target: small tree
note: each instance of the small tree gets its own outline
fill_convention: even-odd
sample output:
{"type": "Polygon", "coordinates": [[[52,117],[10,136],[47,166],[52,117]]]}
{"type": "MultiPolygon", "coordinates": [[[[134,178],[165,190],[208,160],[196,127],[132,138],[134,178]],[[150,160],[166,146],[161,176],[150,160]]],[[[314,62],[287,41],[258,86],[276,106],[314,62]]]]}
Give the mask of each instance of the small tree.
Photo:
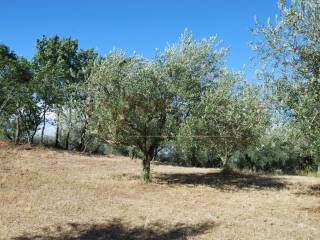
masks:
{"type": "Polygon", "coordinates": [[[181,123],[193,112],[205,90],[215,85],[215,79],[222,73],[222,59],[228,49],[215,49],[216,37],[195,41],[189,31],[185,31],[177,44],[170,45],[163,53],[158,53],[154,59],[148,61],[136,56],[126,58],[123,53],[114,52],[106,57],[102,62],[96,66],[90,81],[92,92],[91,97],[96,107],[92,117],[98,124],[97,133],[106,139],[129,146],[135,146],[144,154],[143,167],[143,174],[145,182],[150,180],[150,162],[156,154],[164,139],[174,139],[181,123]]]}
{"type": "Polygon", "coordinates": [[[103,139],[128,146],[135,146],[144,154],[143,165],[143,178],[145,182],[150,182],[150,162],[154,157],[161,142],[165,137],[168,110],[170,105],[169,91],[160,69],[156,62],[149,62],[135,56],[127,59],[122,52],[113,52],[106,57],[101,63],[96,66],[90,79],[90,85],[95,103],[94,113],[98,132],[103,139]]]}
{"type": "Polygon", "coordinates": [[[264,128],[267,119],[265,109],[262,103],[258,98],[258,90],[252,87],[245,85],[241,85],[236,76],[227,73],[220,80],[215,88],[207,90],[201,98],[199,105],[194,113],[188,117],[183,125],[183,129],[181,137],[192,143],[196,141],[206,145],[210,148],[214,150],[223,162],[224,166],[228,167],[230,162],[230,158],[235,151],[239,150],[243,150],[252,144],[255,144],[264,128]]]}

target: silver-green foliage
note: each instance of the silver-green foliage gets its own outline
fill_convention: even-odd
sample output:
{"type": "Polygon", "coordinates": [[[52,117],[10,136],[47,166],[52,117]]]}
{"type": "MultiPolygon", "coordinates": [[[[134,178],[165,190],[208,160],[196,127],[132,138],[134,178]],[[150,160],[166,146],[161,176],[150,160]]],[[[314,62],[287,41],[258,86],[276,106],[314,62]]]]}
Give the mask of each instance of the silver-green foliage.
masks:
{"type": "Polygon", "coordinates": [[[320,123],[319,119],[320,103],[320,98],[319,94],[320,86],[320,2],[317,0],[292,0],[290,1],[280,0],[278,5],[280,13],[273,24],[270,19],[266,25],[262,25],[258,23],[256,28],[253,32],[258,36],[257,41],[253,43],[253,48],[257,51],[257,55],[266,67],[263,72],[262,76],[267,82],[270,87],[270,92],[276,106],[288,117],[295,122],[295,126],[301,134],[302,138],[306,137],[309,143],[309,148],[310,152],[314,157],[318,158],[320,154],[320,123]]]}
{"type": "Polygon", "coordinates": [[[179,42],[168,47],[163,53],[158,53],[152,60],[146,60],[136,55],[128,57],[120,51],[114,51],[109,54],[100,62],[96,64],[89,82],[92,101],[94,101],[93,118],[96,124],[95,131],[103,139],[128,146],[136,146],[144,155],[143,168],[144,181],[150,181],[150,162],[156,154],[160,145],[164,140],[174,138],[181,123],[195,108],[204,91],[214,84],[214,80],[221,71],[221,59],[225,53],[225,49],[214,50],[215,38],[206,39],[195,41],[187,30],[182,36],[179,42]]]}
{"type": "Polygon", "coordinates": [[[122,52],[114,51],[108,55],[94,69],[90,84],[94,101],[94,119],[96,119],[96,130],[101,138],[108,141],[129,146],[135,146],[145,155],[144,164],[144,180],[149,182],[150,176],[150,163],[161,140],[164,138],[167,114],[170,103],[169,92],[164,78],[162,78],[161,71],[154,62],[148,62],[137,56],[127,57],[122,52]]]}
{"type": "Polygon", "coordinates": [[[268,115],[266,107],[261,100],[258,88],[250,86],[241,81],[237,75],[226,73],[220,77],[215,88],[209,89],[202,95],[197,107],[193,114],[188,117],[182,127],[179,137],[192,144],[198,144],[199,142],[215,152],[223,162],[224,165],[228,166],[232,154],[239,150],[243,151],[250,146],[255,145],[261,135],[265,130],[268,120],[268,115]]]}

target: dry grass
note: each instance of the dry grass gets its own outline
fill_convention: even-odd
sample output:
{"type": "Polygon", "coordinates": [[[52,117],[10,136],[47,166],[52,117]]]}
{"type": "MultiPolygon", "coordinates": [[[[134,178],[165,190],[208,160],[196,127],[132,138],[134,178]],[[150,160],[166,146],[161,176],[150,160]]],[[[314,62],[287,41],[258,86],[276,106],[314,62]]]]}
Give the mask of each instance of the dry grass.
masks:
{"type": "Polygon", "coordinates": [[[218,169],[183,168],[153,164],[152,171],[154,181],[150,184],[142,184],[140,180],[140,161],[122,157],[89,156],[71,152],[43,149],[14,149],[7,146],[0,146],[0,239],[33,240],[56,240],[60,239],[71,240],[138,239],[320,239],[320,178],[287,176],[275,177],[269,176],[221,173],[218,169]]]}

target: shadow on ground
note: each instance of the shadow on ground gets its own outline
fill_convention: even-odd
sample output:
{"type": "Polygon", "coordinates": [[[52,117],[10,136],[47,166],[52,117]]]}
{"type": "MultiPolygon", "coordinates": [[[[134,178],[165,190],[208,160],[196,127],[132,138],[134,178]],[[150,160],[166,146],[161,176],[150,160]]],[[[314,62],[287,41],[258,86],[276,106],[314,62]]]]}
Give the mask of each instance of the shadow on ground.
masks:
{"type": "Polygon", "coordinates": [[[58,226],[53,229],[47,229],[49,228],[42,229],[42,233],[38,234],[27,234],[14,238],[14,240],[120,240],[124,239],[128,240],[153,239],[161,240],[170,239],[185,239],[189,236],[196,236],[204,233],[215,226],[215,223],[209,222],[204,223],[193,226],[188,226],[183,224],[179,224],[169,227],[159,223],[148,224],[148,226],[129,227],[131,226],[125,224],[119,219],[115,219],[105,224],[80,224],[70,223],[63,226],[58,226]]]}
{"type": "Polygon", "coordinates": [[[306,189],[304,189],[304,188],[296,193],[296,195],[305,195],[316,196],[320,196],[320,184],[315,184],[310,186],[306,189]]]}
{"type": "Polygon", "coordinates": [[[320,196],[320,184],[316,184],[311,186],[310,185],[310,190],[313,194],[318,195],[320,196]]]}
{"type": "Polygon", "coordinates": [[[158,174],[157,179],[160,183],[171,184],[179,184],[200,185],[204,185],[226,191],[235,191],[241,189],[260,189],[262,190],[267,189],[271,189],[280,190],[286,188],[286,183],[279,178],[266,176],[257,174],[249,174],[230,172],[225,172],[218,172],[199,174],[190,173],[182,174],[158,174]]]}

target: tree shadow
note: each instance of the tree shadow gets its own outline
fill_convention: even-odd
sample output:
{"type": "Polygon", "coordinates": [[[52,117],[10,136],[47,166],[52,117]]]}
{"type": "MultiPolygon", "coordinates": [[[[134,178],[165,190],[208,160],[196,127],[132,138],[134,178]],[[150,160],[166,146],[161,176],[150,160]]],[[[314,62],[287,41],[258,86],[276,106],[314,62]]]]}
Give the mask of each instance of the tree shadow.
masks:
{"type": "Polygon", "coordinates": [[[320,184],[316,184],[311,186],[310,187],[310,191],[315,195],[319,195],[320,197],[320,184]]]}
{"type": "Polygon", "coordinates": [[[310,213],[316,214],[320,214],[320,207],[315,207],[311,208],[303,208],[300,210],[306,211],[310,213]]]}
{"type": "Polygon", "coordinates": [[[185,239],[189,236],[196,236],[204,233],[217,225],[213,222],[207,222],[191,226],[179,224],[169,227],[157,222],[156,223],[148,224],[148,226],[138,226],[132,227],[129,225],[122,222],[121,219],[115,219],[105,224],[84,224],[70,223],[63,226],[57,226],[52,229],[44,228],[40,234],[26,234],[12,239],[15,240],[120,240],[124,239],[128,240],[153,239],[176,239],[185,239]]]}
{"type": "Polygon", "coordinates": [[[303,188],[303,189],[296,193],[296,195],[305,195],[316,196],[320,196],[320,184],[316,184],[309,186],[307,189],[303,188]]]}
{"type": "Polygon", "coordinates": [[[204,185],[219,189],[225,191],[236,191],[240,189],[253,189],[262,190],[269,189],[280,190],[286,188],[287,184],[283,180],[271,176],[267,176],[259,174],[249,174],[234,172],[228,172],[222,171],[220,172],[207,173],[201,174],[190,173],[168,174],[158,174],[156,177],[158,182],[168,184],[175,184],[198,185],[204,185]]]}

